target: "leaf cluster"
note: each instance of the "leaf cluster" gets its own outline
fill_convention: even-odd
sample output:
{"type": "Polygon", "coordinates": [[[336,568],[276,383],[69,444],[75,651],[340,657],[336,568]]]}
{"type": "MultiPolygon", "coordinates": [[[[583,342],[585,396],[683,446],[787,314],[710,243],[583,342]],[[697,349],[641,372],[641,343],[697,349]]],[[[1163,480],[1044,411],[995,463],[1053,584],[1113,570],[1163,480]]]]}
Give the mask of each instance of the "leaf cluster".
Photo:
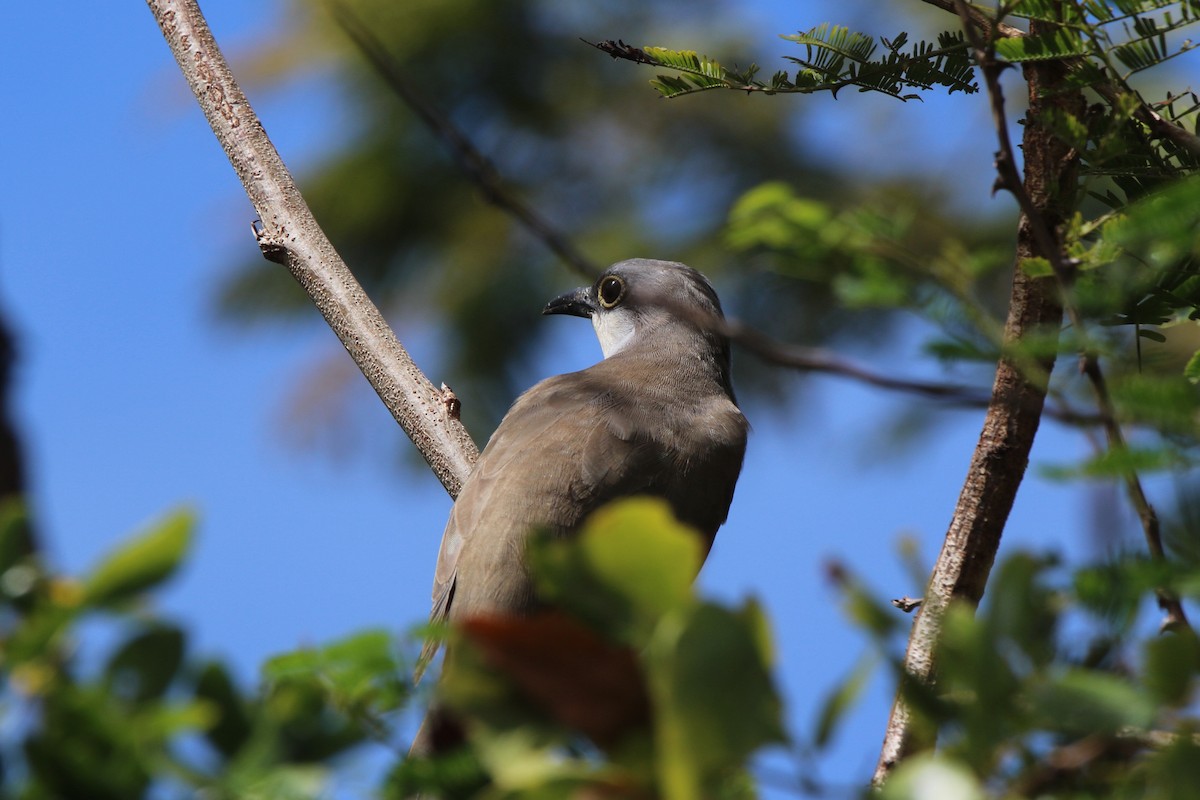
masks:
{"type": "MultiPolygon", "coordinates": [[[[557,610],[527,619],[483,618],[465,621],[455,633],[440,690],[441,697],[465,722],[470,750],[493,789],[509,795],[564,796],[584,791],[678,798],[746,795],[746,759],[763,746],[784,741],[781,704],[771,676],[771,651],[764,614],[753,601],[731,608],[697,599],[691,585],[703,557],[697,535],[674,519],[661,500],[636,499],[616,503],[594,514],[575,541],[539,539],[530,550],[530,564],[540,593],[557,610]]],[[[438,774],[409,763],[395,775],[395,797],[434,786],[418,784],[416,776],[438,774]]]]}
{"type": "Polygon", "coordinates": [[[877,58],[878,45],[873,37],[851,31],[846,27],[823,24],[808,31],[781,37],[806,47],[806,57],[787,57],[801,68],[793,73],[783,70],[775,72],[769,80],[758,79],[759,68],[755,63],[744,69],[724,67],[716,61],[693,51],[650,46],[638,49],[621,42],[606,41],[593,45],[615,57],[673,70],[679,74],[658,74],[650,83],[663,97],[671,98],[717,88],[769,94],[830,92],[835,95],[844,87],[853,86],[862,91],[877,91],[903,100],[917,99],[920,95],[904,93],[908,89],[928,90],[940,85],[952,92],[972,93],[978,90],[962,33],[948,32],[940,34],[936,44],[918,41],[907,53],[908,34],[903,32],[891,39],[879,37],[885,53],[877,58]]]}
{"type": "MultiPolygon", "coordinates": [[[[887,798],[923,798],[921,786],[942,785],[956,797],[1177,797],[1200,776],[1200,723],[1194,705],[1200,683],[1200,644],[1191,632],[1157,635],[1138,622],[1146,595],[1166,585],[1195,600],[1197,572],[1129,556],[1067,572],[1054,559],[1019,553],[1006,558],[993,576],[988,600],[977,613],[966,605],[949,607],[938,646],[939,679],[933,688],[905,680],[895,612],[849,578],[843,581],[852,617],[869,633],[880,656],[868,663],[884,663],[903,691],[917,725],[938,738],[938,751],[905,761],[883,788],[887,798]]],[[[845,718],[868,677],[859,670],[831,692],[813,739],[822,745],[845,718]]]]}
{"type": "Polygon", "coordinates": [[[212,798],[317,797],[329,776],[335,759],[374,737],[383,727],[381,720],[407,700],[409,692],[390,633],[367,631],[321,649],[283,656],[265,665],[263,685],[252,693],[240,688],[224,663],[188,656],[186,631],[152,611],[150,597],[184,564],[193,538],[194,518],[188,511],[175,512],[114,549],[80,578],[54,574],[40,558],[21,507],[9,503],[0,510],[0,668],[5,676],[3,734],[0,738],[0,794],[31,799],[66,797],[130,800],[144,797],[195,796],[199,791],[212,798]],[[113,644],[103,656],[77,648],[98,627],[113,644]]]}

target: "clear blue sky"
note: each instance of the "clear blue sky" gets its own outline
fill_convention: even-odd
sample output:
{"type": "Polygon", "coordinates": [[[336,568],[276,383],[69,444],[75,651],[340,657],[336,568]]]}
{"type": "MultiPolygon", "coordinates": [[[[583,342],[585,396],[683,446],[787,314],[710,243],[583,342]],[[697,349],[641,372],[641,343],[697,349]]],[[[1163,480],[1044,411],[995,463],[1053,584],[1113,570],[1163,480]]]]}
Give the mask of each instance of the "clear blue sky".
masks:
{"type": "MultiPolygon", "coordinates": [[[[0,239],[0,306],[15,328],[20,350],[16,407],[29,461],[33,507],[56,564],[77,573],[148,520],[182,503],[199,510],[201,524],[194,558],[161,598],[162,610],[188,624],[196,652],[228,656],[248,682],[265,656],[374,625],[402,631],[427,615],[432,564],[450,501],[430,474],[395,469],[377,454],[333,462],[290,448],[281,407],[313,354],[337,348],[331,333],[313,326],[246,333],[221,329],[212,318],[212,297],[219,275],[258,252],[249,231],[253,212],[185,87],[144,3],[74,3],[68,24],[36,4],[10,4],[0,25],[4,64],[0,239]]],[[[864,641],[848,624],[821,568],[830,559],[841,559],[886,597],[920,594],[896,555],[899,536],[914,536],[927,563],[936,555],[978,433],[982,413],[948,411],[934,438],[900,457],[875,444],[899,398],[831,378],[807,382],[804,414],[787,415],[751,408],[754,436],[731,516],[700,581],[704,591],[723,598],[761,597],[773,619],[779,646],[780,674],[795,729],[808,731],[823,695],[862,652],[864,641]]],[[[846,93],[816,127],[796,133],[833,159],[855,158],[865,171],[894,170],[898,163],[926,168],[936,177],[974,157],[957,190],[981,205],[1008,203],[987,198],[992,144],[984,105],[976,99],[903,105],[846,93]]],[[[339,134],[329,90],[317,82],[251,98],[287,163],[302,173],[339,134]]],[[[1031,479],[1022,490],[1006,543],[1086,552],[1087,492],[1031,479]]],[[[824,777],[853,785],[865,779],[874,763],[890,700],[890,686],[877,683],[824,763],[824,777]]],[[[210,0],[204,6],[220,42],[235,57],[270,32],[283,4],[210,0]]],[[[836,17],[822,3],[757,4],[766,62],[787,48],[772,37],[836,17]]],[[[584,366],[599,356],[588,325],[579,323],[541,367],[545,374],[584,366]]],[[[918,371],[919,331],[854,356],[906,375],[918,371]]],[[[1033,464],[1068,461],[1086,451],[1081,438],[1047,423],[1034,453],[1033,464]]],[[[402,434],[379,405],[374,423],[380,440],[399,440],[402,434]]],[[[399,331],[424,366],[433,362],[416,330],[399,331]]],[[[842,5],[863,14],[875,2],[842,5]]],[[[531,315],[548,298],[530,297],[531,315]]],[[[564,269],[563,289],[577,281],[564,269]]]]}

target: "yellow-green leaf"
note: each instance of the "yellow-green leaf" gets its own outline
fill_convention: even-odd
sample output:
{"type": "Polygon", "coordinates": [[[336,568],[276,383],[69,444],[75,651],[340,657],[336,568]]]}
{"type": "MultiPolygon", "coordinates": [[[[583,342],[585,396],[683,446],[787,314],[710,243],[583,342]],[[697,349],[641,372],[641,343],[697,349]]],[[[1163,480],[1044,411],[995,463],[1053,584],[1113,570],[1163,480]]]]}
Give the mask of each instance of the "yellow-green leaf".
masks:
{"type": "Polygon", "coordinates": [[[105,605],[119,602],[160,583],[173,574],[186,554],[192,538],[195,521],[194,514],[186,509],[171,514],[149,530],[120,545],[106,556],[84,579],[85,603],[91,605],[105,605]]]}

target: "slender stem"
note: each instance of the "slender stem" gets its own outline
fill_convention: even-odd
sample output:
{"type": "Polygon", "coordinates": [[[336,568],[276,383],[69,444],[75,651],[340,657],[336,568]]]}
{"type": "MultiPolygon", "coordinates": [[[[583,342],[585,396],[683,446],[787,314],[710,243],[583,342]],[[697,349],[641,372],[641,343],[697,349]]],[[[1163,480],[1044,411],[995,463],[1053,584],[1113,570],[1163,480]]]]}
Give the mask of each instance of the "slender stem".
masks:
{"type": "Polygon", "coordinates": [[[284,264],[302,286],[392,414],[416,446],[451,496],[456,496],[479,452],[456,415],[449,413],[442,393],[424,376],[322,232],[224,60],[195,0],[146,0],[170,48],[261,219],[261,229],[256,229],[260,247],[269,259],[284,264]]]}
{"type": "Polygon", "coordinates": [[[532,207],[514,194],[505,184],[494,164],[451,119],[425,97],[414,81],[410,80],[379,39],[348,5],[340,0],[325,0],[338,23],[370,65],[395,94],[416,114],[434,136],[449,149],[459,167],[475,185],[486,200],[512,216],[568,266],[589,281],[593,280],[603,271],[601,267],[589,259],[565,236],[532,207]]]}

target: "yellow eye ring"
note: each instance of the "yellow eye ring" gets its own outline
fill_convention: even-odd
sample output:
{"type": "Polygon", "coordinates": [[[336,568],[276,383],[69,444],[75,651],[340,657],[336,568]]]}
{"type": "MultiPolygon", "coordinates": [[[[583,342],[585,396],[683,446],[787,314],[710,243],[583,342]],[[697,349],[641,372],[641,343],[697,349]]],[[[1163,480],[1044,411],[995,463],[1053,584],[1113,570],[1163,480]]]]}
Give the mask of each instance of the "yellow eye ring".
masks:
{"type": "Polygon", "coordinates": [[[625,282],[614,274],[602,278],[597,284],[596,293],[600,305],[605,309],[610,309],[616,306],[622,300],[626,290],[625,282]]]}

